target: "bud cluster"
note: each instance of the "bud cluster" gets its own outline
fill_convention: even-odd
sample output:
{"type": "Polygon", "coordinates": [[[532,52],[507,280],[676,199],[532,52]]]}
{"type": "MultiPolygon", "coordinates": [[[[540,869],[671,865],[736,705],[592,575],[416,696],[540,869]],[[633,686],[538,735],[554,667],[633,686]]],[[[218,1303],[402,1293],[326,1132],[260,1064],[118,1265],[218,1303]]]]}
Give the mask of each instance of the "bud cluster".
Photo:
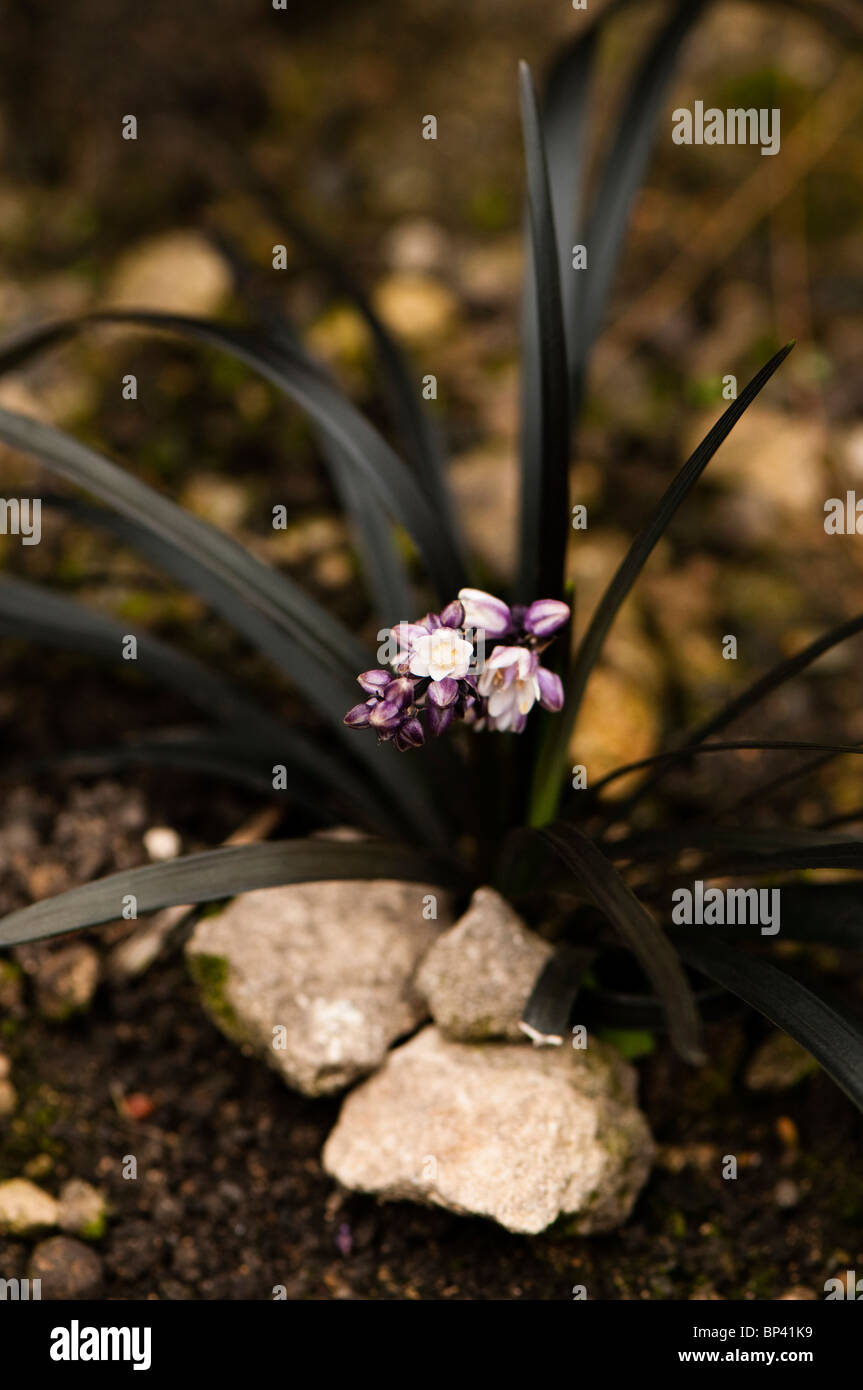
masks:
{"type": "Polygon", "coordinates": [[[477,731],[522,732],[533,704],[557,713],[564,703],[560,677],[540,666],[539,655],[569,618],[569,607],[559,600],[545,599],[511,607],[492,594],[467,587],[439,613],[429,613],[415,623],[402,622],[389,631],[393,646],[388,668],[374,668],[358,675],[358,683],[369,698],[350,709],[344,721],[350,728],[375,728],[380,741],[391,741],[400,752],[423,745],[427,735],[439,736],[455,721],[465,722],[477,731]],[[496,642],[489,658],[484,660],[486,638],[496,642]]]}

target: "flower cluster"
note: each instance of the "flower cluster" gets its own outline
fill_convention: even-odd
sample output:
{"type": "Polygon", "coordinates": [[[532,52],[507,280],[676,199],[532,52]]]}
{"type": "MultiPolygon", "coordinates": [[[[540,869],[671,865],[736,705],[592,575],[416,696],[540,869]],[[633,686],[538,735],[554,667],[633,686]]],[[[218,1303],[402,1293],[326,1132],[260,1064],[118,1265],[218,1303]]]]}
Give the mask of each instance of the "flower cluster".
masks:
{"type": "Polygon", "coordinates": [[[439,613],[429,613],[416,623],[402,622],[382,635],[387,639],[377,655],[390,666],[365,671],[356,679],[369,698],[349,710],[344,722],[351,728],[374,728],[380,740],[391,741],[400,752],[423,745],[427,733],[438,737],[457,719],[476,729],[521,733],[533,704],[557,713],[563,705],[563,689],[559,676],[541,666],[538,657],[570,616],[567,604],[550,598],[512,607],[485,591],[466,588],[439,613]],[[487,638],[495,643],[489,657],[484,657],[487,638]]]}

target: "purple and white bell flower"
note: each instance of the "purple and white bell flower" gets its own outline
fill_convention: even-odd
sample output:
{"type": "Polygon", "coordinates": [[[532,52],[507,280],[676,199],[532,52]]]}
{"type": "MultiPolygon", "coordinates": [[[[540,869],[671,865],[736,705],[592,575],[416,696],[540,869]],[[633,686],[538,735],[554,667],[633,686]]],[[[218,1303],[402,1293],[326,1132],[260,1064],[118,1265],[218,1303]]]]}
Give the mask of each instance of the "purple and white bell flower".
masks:
{"type": "Polygon", "coordinates": [[[539,683],[537,678],[538,656],[524,646],[496,646],[477,682],[477,692],[486,702],[486,716],[489,729],[501,732],[522,732],[529,712],[539,697],[539,683]]]}
{"type": "Polygon", "coordinates": [[[559,600],[544,599],[534,601],[525,611],[523,625],[526,632],[534,637],[548,638],[556,634],[569,619],[570,613],[569,606],[559,600]]]}
{"type": "Polygon", "coordinates": [[[491,638],[503,637],[511,630],[513,619],[512,611],[503,601],[483,591],[470,588],[464,588],[458,592],[464,615],[463,626],[470,630],[481,631],[491,638]]]}
{"type": "Polygon", "coordinates": [[[538,667],[536,674],[539,690],[539,701],[542,708],[550,713],[559,713],[564,705],[564,691],[560,676],[544,668],[538,667]]]}
{"type": "Polygon", "coordinates": [[[377,655],[392,668],[377,667],[362,673],[357,680],[368,699],[349,710],[344,722],[350,728],[374,728],[380,741],[391,741],[400,752],[423,745],[427,734],[437,737],[455,722],[464,722],[475,730],[521,733],[535,704],[552,713],[561,710],[565,696],[560,678],[540,665],[539,655],[570,618],[569,606],[559,600],[543,599],[512,607],[485,591],[465,587],[440,613],[429,613],[415,623],[402,622],[386,632],[387,644],[377,655]],[[490,658],[485,658],[486,637],[495,642],[490,658]]]}

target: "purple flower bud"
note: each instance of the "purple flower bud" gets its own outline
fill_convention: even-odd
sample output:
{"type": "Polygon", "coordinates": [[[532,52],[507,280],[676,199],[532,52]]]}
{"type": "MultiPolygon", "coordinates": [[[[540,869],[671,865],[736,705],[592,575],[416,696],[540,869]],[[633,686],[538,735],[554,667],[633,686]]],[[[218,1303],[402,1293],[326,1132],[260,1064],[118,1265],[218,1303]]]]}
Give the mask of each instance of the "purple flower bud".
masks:
{"type": "Polygon", "coordinates": [[[443,626],[440,614],[429,612],[420,620],[420,626],[428,632],[431,632],[443,626]]]}
{"type": "Polygon", "coordinates": [[[431,704],[427,707],[427,715],[429,731],[434,736],[440,736],[447,728],[454,718],[455,712],[453,705],[442,707],[431,704]]]}
{"type": "Polygon", "coordinates": [[[433,681],[428,688],[428,698],[431,705],[444,708],[453,704],[459,693],[459,682],[451,677],[446,677],[439,681],[433,681]]]}
{"type": "Polygon", "coordinates": [[[424,730],[418,718],[412,717],[405,721],[396,732],[393,738],[394,745],[399,751],[403,751],[422,746],[425,740],[424,730]]]}
{"type": "Polygon", "coordinates": [[[461,628],[464,624],[464,609],[462,604],[459,600],[454,600],[443,609],[440,615],[441,622],[444,627],[453,628],[461,628]]]}
{"type": "Polygon", "coordinates": [[[542,708],[555,713],[560,711],[564,702],[564,693],[560,676],[544,668],[540,667],[536,673],[540,692],[540,703],[542,708]]]}
{"type": "Polygon", "coordinates": [[[370,694],[374,695],[382,693],[384,688],[392,681],[392,673],[382,669],[372,669],[359,674],[357,680],[363,690],[370,694]]]}
{"type": "Polygon", "coordinates": [[[375,704],[370,713],[369,721],[372,726],[378,729],[396,729],[402,720],[402,712],[400,707],[393,702],[386,700],[381,700],[375,704]]]}
{"type": "Polygon", "coordinates": [[[570,614],[569,606],[561,601],[550,599],[540,599],[535,601],[528,607],[523,620],[525,630],[532,635],[543,638],[551,636],[565,624],[570,614]]]}
{"type": "Polygon", "coordinates": [[[390,678],[383,693],[385,702],[391,703],[399,709],[413,702],[415,691],[414,682],[405,676],[395,679],[390,678]]]}
{"type": "Polygon", "coordinates": [[[371,701],[354,706],[344,717],[344,722],[348,727],[355,728],[363,728],[368,726],[370,722],[370,713],[376,702],[371,701]]]}
{"type": "Polygon", "coordinates": [[[459,596],[464,612],[464,628],[476,631],[481,630],[489,637],[501,637],[509,631],[512,623],[512,616],[509,607],[500,599],[484,591],[468,588],[460,590],[459,596]]]}

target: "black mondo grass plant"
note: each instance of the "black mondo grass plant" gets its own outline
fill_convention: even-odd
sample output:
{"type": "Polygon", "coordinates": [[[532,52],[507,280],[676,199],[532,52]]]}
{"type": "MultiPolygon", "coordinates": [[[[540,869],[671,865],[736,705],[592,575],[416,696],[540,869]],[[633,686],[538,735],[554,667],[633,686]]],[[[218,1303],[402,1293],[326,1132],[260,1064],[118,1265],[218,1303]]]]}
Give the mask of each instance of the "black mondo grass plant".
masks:
{"type": "MultiPolygon", "coordinates": [[[[386,878],[440,884],[466,897],[475,886],[491,881],[557,943],[525,1009],[524,1030],[536,1038],[561,1039],[574,1017],[600,1027],[663,1033],[692,1065],[703,1061],[702,1020],[730,994],[798,1039],[858,1105],[863,1107],[863,1028],[821,986],[775,964],[770,943],[743,926],[678,929],[670,923],[668,885],[683,854],[702,880],[782,883],[784,938],[858,948],[863,944],[863,889],[845,876],[833,883],[800,881],[799,870],[863,870],[863,840],[840,831],[668,819],[663,779],[717,752],[748,748],[783,751],[795,775],[860,745],[716,737],[825,652],[863,629],[863,617],[845,622],[770,670],[667,750],[618,769],[585,789],[572,786],[570,751],[584,692],[617,615],[649,557],[717,450],[792,349],[783,346],[739,393],[673,479],[631,544],[572,653],[565,565],[570,526],[569,471],[590,354],[677,53],[704,5],[676,3],[640,64],[586,208],[585,149],[597,25],[580,35],[555,62],[540,111],[529,70],[520,68],[520,96],[527,178],[528,267],[523,309],[523,404],[519,571],[511,594],[488,594],[466,558],[435,433],[414,393],[414,373],[359,289],[321,252],[325,270],[367,321],[386,377],[402,453],[341,393],[278,311],[254,301],[247,325],[153,312],[104,312],[40,326],[0,346],[3,373],[101,323],[179,335],[238,360],[270,382],[306,414],[355,538],[382,646],[377,652],[298,586],[229,537],[69,435],[33,418],[0,409],[0,441],[40,462],[95,501],[55,495],[43,502],[108,533],[198,596],[281,671],[314,712],[316,729],[298,731],[187,653],[140,633],[137,669],[194,701],[208,723],[193,735],[140,738],[97,753],[102,766],[167,765],[252,786],[268,799],[296,805],[312,829],[350,822],[368,834],[358,842],[309,837],[226,847],[118,873],[9,914],[0,924],[0,944],[10,947],[113,921],[130,894],[141,914],[172,905],[208,903],[258,888],[317,880],[386,878]],[[575,238],[591,247],[590,274],[573,275],[567,251],[575,238]],[[643,774],[624,798],[612,794],[616,780],[643,774]]],[[[0,632],[117,661],[125,628],[43,587],[4,575],[0,580],[0,632]]],[[[230,251],[239,286],[248,285],[245,269],[230,251]]]]}

